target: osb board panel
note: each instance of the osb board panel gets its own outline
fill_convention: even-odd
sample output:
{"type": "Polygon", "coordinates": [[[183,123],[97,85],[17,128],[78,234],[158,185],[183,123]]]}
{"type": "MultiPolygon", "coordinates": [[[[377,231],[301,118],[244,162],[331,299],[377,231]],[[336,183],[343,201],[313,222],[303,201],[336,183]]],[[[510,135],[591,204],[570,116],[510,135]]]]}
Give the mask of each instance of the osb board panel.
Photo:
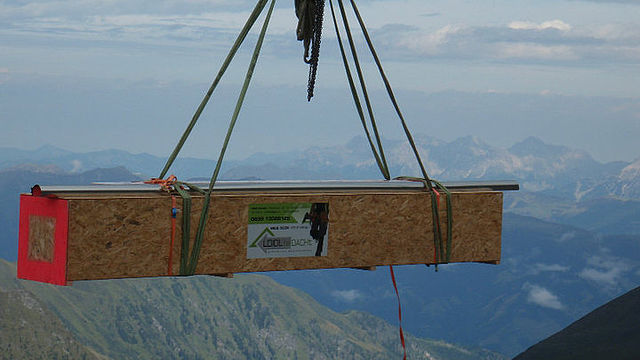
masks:
{"type": "MultiPolygon", "coordinates": [[[[275,194],[216,194],[212,202],[197,270],[198,274],[210,274],[297,269],[349,267],[363,267],[392,264],[434,263],[434,254],[430,197],[424,192],[412,192],[377,193],[275,194]],[[248,208],[249,204],[281,202],[329,202],[330,220],[327,256],[290,258],[246,259],[248,208]]],[[[69,199],[69,235],[68,280],[155,276],[167,275],[167,270],[170,239],[170,198],[166,196],[149,196],[138,198],[69,199]]],[[[467,193],[453,193],[452,202],[454,222],[451,262],[497,262],[500,258],[500,244],[502,209],[502,192],[467,193]]],[[[181,227],[179,216],[173,253],[172,273],[177,274],[179,269],[181,227]]],[[[192,234],[195,232],[203,198],[193,197],[192,234]]],[[[443,196],[441,203],[442,230],[445,237],[446,203],[443,196]]]]}
{"type": "Polygon", "coordinates": [[[28,253],[28,257],[30,260],[43,261],[51,263],[53,260],[54,251],[55,233],[56,218],[47,216],[29,215],[29,230],[28,253]]]}
{"type": "Polygon", "coordinates": [[[167,263],[169,250],[171,225],[170,219],[171,199],[167,197],[123,199],[69,200],[69,222],[67,264],[67,280],[102,278],[123,277],[155,276],[167,273],[167,263]]]}

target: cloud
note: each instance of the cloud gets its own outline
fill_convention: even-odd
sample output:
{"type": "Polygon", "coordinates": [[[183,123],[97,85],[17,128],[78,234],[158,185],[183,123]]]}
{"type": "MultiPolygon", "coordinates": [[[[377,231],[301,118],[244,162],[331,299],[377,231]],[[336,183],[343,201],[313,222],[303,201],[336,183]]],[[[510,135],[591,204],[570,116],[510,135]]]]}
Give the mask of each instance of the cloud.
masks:
{"type": "Polygon", "coordinates": [[[72,166],[71,173],[77,173],[81,171],[83,167],[83,164],[81,160],[75,159],[71,161],[72,166]]]}
{"type": "Polygon", "coordinates": [[[335,290],[331,292],[331,295],[335,298],[340,301],[351,303],[363,297],[362,293],[358,290],[356,289],[351,289],[349,290],[335,290]]]}
{"type": "Polygon", "coordinates": [[[117,41],[122,42],[143,39],[171,40],[177,36],[184,40],[200,40],[205,33],[232,31],[236,33],[243,25],[255,5],[255,1],[211,0],[192,0],[187,2],[172,0],[130,2],[122,0],[108,1],[88,0],[80,2],[43,1],[39,2],[10,2],[0,5],[0,29],[13,34],[29,35],[35,33],[63,36],[68,38],[117,41]]]}
{"type": "Polygon", "coordinates": [[[632,266],[626,261],[620,258],[600,256],[593,256],[587,260],[587,264],[592,266],[590,267],[586,267],[578,274],[581,278],[598,283],[598,284],[611,287],[616,286],[624,274],[632,269],[632,266]]]}
{"type": "MultiPolygon", "coordinates": [[[[446,44],[453,40],[459,32],[463,30],[463,27],[452,25],[447,25],[434,32],[415,36],[403,36],[398,43],[398,46],[403,47],[414,53],[427,54],[433,55],[446,52],[446,44]]],[[[395,28],[403,33],[407,33],[407,28],[395,28]]]]}
{"type": "Polygon", "coordinates": [[[524,290],[528,291],[527,302],[535,304],[544,307],[557,310],[561,310],[565,307],[560,301],[557,296],[552,293],[547,289],[541,286],[529,284],[525,284],[523,287],[524,290]]]}
{"type": "Polygon", "coordinates": [[[562,45],[560,46],[551,46],[539,44],[523,43],[506,43],[496,47],[496,57],[500,58],[511,59],[547,60],[553,61],[555,62],[561,60],[578,60],[579,56],[575,53],[571,47],[562,45]]]}
{"type": "MultiPolygon", "coordinates": [[[[388,1],[363,1],[361,10],[383,62],[401,70],[395,84],[405,83],[412,88],[495,89],[510,92],[503,84],[507,82],[521,86],[525,92],[548,89],[556,93],[573,93],[558,87],[575,87],[578,93],[612,92],[625,94],[634,92],[633,84],[620,87],[614,75],[622,74],[623,83],[630,83],[640,61],[640,24],[633,20],[614,18],[608,12],[597,18],[579,16],[587,7],[608,8],[575,2],[577,12],[562,5],[546,4],[526,18],[518,5],[494,6],[477,3],[460,9],[460,2],[443,4],[413,0],[392,3],[388,1]],[[435,67],[444,81],[415,81],[416,76],[423,76],[435,67]],[[563,72],[557,77],[538,65],[554,67],[563,72]],[[534,65],[525,69],[514,69],[513,65],[534,65]],[[585,86],[594,78],[602,83],[585,86]],[[586,71],[600,66],[604,71],[586,71]]],[[[90,0],[76,1],[42,0],[34,1],[9,0],[0,2],[0,51],[8,60],[0,65],[9,67],[15,73],[75,74],[92,72],[93,62],[107,69],[98,76],[130,76],[142,79],[163,77],[169,61],[188,65],[178,68],[168,76],[201,79],[201,68],[194,64],[203,56],[221,58],[229,48],[254,5],[256,0],[170,0],[110,1],[90,0]],[[145,56],[150,66],[139,65],[145,56]],[[109,66],[102,66],[108,60],[109,66]]],[[[290,84],[294,75],[291,64],[299,65],[301,43],[295,41],[295,16],[292,1],[277,4],[263,52],[275,70],[255,80],[290,84]]],[[[323,84],[328,84],[327,76],[343,81],[333,27],[327,12],[325,18],[322,63],[339,64],[334,68],[322,67],[323,84]]],[[[241,50],[241,55],[249,52],[260,25],[261,19],[241,50]]],[[[361,52],[363,62],[370,64],[371,58],[361,52]]],[[[361,37],[356,36],[357,46],[363,45],[361,37]]],[[[352,30],[359,31],[354,20],[352,30]]]]}
{"type": "Polygon", "coordinates": [[[255,5],[255,1],[249,0],[192,0],[188,1],[168,0],[145,0],[137,1],[117,0],[107,1],[97,0],[69,1],[45,0],[43,1],[5,1],[0,7],[0,18],[10,18],[15,19],[52,16],[57,17],[66,17],[79,18],[92,15],[150,14],[179,16],[187,14],[194,14],[215,11],[243,12],[255,5]]]}
{"type": "Polygon", "coordinates": [[[527,21],[514,21],[509,24],[508,28],[516,30],[539,30],[554,29],[563,31],[567,31],[571,30],[571,26],[563,21],[561,20],[552,20],[540,23],[536,23],[527,21]]]}
{"type": "Polygon", "coordinates": [[[576,236],[576,232],[574,231],[570,231],[565,233],[557,240],[560,242],[565,242],[574,239],[576,236]]]}
{"type": "MultiPolygon", "coordinates": [[[[605,64],[620,62],[636,64],[640,59],[640,28],[636,25],[608,24],[581,28],[558,18],[536,22],[519,20],[507,21],[504,25],[483,26],[443,22],[444,13],[416,3],[386,11],[394,16],[384,17],[379,3],[370,9],[369,17],[374,26],[369,25],[375,42],[391,50],[384,53],[399,60],[420,60],[425,57],[458,60],[525,63],[529,62],[550,64],[595,61],[605,64]],[[398,22],[397,13],[408,6],[420,6],[417,12],[404,22],[398,22]],[[436,28],[424,28],[424,17],[431,17],[440,25],[436,28]]],[[[0,33],[30,37],[43,35],[69,41],[85,40],[92,44],[101,44],[97,40],[128,45],[141,42],[169,45],[179,42],[181,46],[202,46],[202,40],[207,38],[207,44],[223,43],[228,46],[230,36],[234,36],[244,23],[255,2],[247,0],[193,0],[185,2],[174,0],[110,1],[88,0],[80,2],[63,2],[50,0],[35,2],[9,1],[0,5],[0,33]]],[[[296,45],[292,35],[295,24],[293,3],[278,6],[270,27],[270,42],[281,48],[296,45]]],[[[326,22],[325,37],[335,37],[329,21],[326,22]]],[[[274,53],[289,55],[289,50],[274,53]]]]}
{"type": "Polygon", "coordinates": [[[512,21],[500,26],[473,26],[462,24],[448,24],[433,30],[428,30],[406,26],[382,27],[374,34],[399,58],[421,58],[426,57],[453,60],[461,60],[498,62],[558,64],[600,64],[623,63],[635,64],[640,61],[640,26],[631,24],[608,24],[593,26],[574,26],[560,19],[539,22],[523,21],[512,21]]]}
{"type": "Polygon", "coordinates": [[[543,272],[565,272],[569,270],[570,268],[569,266],[565,266],[558,264],[548,264],[538,263],[534,265],[534,267],[530,270],[530,274],[535,275],[539,274],[543,272]]]}

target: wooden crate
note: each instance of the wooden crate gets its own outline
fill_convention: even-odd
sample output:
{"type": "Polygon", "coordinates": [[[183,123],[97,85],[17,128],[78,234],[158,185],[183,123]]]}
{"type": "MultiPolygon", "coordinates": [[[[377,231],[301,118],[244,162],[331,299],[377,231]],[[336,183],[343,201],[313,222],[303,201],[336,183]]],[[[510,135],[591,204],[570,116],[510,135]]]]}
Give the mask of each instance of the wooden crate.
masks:
{"type": "MultiPolygon", "coordinates": [[[[369,268],[380,265],[421,264],[435,264],[435,258],[430,195],[423,189],[285,190],[267,191],[216,191],[213,195],[196,274],[222,274],[282,270],[337,268],[369,268]],[[327,203],[329,207],[329,228],[323,256],[248,258],[249,206],[257,204],[287,204],[292,203],[327,203]]],[[[180,261],[181,223],[178,215],[172,261],[169,265],[172,198],[167,192],[113,192],[103,193],[81,192],[39,196],[24,193],[21,198],[18,277],[62,285],[78,280],[165,276],[179,273],[180,261]]],[[[451,262],[468,262],[499,263],[501,248],[502,191],[453,191],[452,196],[453,230],[451,262]]],[[[195,233],[204,197],[193,195],[192,233],[195,233]]],[[[448,238],[446,231],[446,202],[442,196],[439,211],[445,245],[448,238]]],[[[176,196],[178,213],[182,207],[182,199],[176,196]]]]}

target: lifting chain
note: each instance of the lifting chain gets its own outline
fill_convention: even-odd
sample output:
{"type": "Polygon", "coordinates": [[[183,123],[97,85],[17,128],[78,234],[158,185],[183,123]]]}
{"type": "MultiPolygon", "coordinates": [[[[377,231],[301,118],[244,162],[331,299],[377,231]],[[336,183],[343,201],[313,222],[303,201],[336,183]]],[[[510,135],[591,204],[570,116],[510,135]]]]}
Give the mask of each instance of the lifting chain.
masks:
{"type": "Polygon", "coordinates": [[[310,65],[307,91],[308,95],[307,98],[309,102],[313,96],[316,78],[320,47],[324,9],[325,0],[295,0],[295,5],[296,15],[298,19],[298,23],[296,31],[297,39],[303,42],[304,50],[303,61],[310,65]],[[311,45],[311,56],[309,56],[309,48],[311,45]]]}

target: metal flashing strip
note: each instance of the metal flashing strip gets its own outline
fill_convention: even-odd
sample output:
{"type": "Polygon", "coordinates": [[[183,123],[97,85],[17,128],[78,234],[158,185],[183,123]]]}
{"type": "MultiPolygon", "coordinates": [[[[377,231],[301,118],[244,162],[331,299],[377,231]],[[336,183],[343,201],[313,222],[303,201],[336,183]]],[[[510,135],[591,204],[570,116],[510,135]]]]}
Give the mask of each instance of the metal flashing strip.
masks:
{"type": "MultiPolygon", "coordinates": [[[[301,190],[404,190],[419,189],[424,187],[423,183],[403,180],[313,180],[309,181],[303,180],[286,180],[284,181],[219,181],[215,183],[214,191],[264,191],[301,190]]],[[[141,183],[143,182],[115,183],[102,182],[89,185],[78,185],[74,186],[68,185],[35,185],[32,189],[32,195],[48,195],[68,193],[98,193],[157,192],[162,191],[158,185],[141,183]]],[[[504,181],[469,181],[445,182],[444,184],[449,190],[468,191],[476,190],[505,191],[519,190],[519,184],[515,181],[508,180],[504,181]]],[[[200,182],[193,182],[193,184],[204,188],[208,188],[208,183],[200,182]]]]}

